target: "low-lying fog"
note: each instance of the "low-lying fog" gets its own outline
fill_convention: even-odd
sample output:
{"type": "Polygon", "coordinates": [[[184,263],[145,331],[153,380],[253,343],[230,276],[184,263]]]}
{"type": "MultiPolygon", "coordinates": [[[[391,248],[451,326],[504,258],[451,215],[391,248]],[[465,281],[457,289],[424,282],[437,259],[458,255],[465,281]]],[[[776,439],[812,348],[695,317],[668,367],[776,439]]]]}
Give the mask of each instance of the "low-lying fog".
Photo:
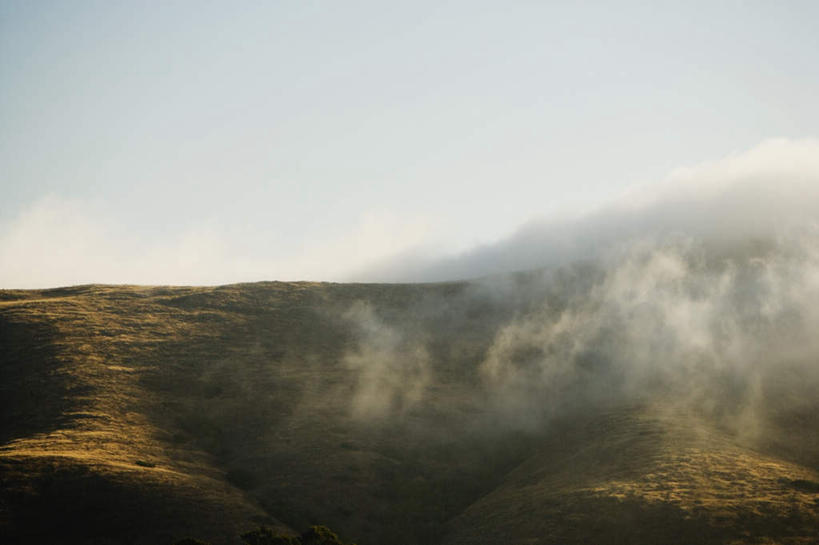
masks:
{"type": "MultiPolygon", "coordinates": [[[[819,142],[771,141],[749,152],[674,174],[661,190],[631,192],[620,201],[581,219],[533,223],[503,242],[442,260],[402,259],[368,272],[372,279],[410,281],[479,278],[456,302],[429,302],[408,311],[407,317],[454,316],[485,303],[496,309],[477,377],[498,413],[525,427],[588,404],[639,402],[662,398],[664,402],[710,414],[742,434],[761,434],[759,413],[772,414],[801,407],[819,395],[819,223],[819,142]],[[512,275],[510,271],[536,271],[512,275]]],[[[360,334],[360,346],[345,357],[347,365],[359,374],[359,387],[353,399],[353,414],[363,417],[403,410],[424,400],[425,387],[433,380],[428,335],[379,315],[378,310],[361,304],[346,312],[360,334]]]]}

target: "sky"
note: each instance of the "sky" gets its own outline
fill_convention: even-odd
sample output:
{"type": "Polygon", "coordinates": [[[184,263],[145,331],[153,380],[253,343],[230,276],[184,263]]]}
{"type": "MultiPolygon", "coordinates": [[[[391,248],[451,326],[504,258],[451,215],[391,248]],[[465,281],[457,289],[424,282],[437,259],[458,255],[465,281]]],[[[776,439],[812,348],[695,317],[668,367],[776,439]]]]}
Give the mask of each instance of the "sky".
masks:
{"type": "Polygon", "coordinates": [[[686,182],[678,173],[765,155],[773,163],[814,154],[819,130],[819,4],[812,2],[314,2],[21,2],[0,0],[0,288],[34,288],[90,283],[211,284],[266,280],[422,280],[477,276],[485,269],[439,268],[440,274],[395,273],[410,255],[419,264],[471,254],[515,238],[526,226],[570,223],[634,198],[636,187],[648,192],[686,182]],[[798,149],[771,153],[771,146],[798,149]]]}

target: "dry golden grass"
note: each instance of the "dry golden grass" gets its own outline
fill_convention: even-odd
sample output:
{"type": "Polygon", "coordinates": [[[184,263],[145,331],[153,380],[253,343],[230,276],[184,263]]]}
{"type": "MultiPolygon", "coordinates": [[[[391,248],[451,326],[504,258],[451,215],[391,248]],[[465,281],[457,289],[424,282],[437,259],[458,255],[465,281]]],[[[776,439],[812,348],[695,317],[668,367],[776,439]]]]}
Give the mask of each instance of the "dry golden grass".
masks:
{"type": "Polygon", "coordinates": [[[815,543],[819,521],[819,472],[773,457],[742,445],[692,415],[673,414],[660,407],[640,407],[568,421],[532,457],[509,474],[500,486],[471,506],[452,523],[448,543],[800,543],[815,543]]]}
{"type": "Polygon", "coordinates": [[[168,288],[87,286],[49,290],[0,292],[0,480],[0,529],[12,538],[92,543],[167,543],[186,534],[224,544],[261,522],[285,528],[324,522],[359,543],[813,543],[819,532],[819,476],[811,460],[819,460],[813,420],[793,421],[768,446],[743,442],[700,418],[655,406],[631,407],[577,416],[526,433],[489,425],[474,371],[497,324],[490,304],[467,307],[457,318],[446,314],[421,321],[406,309],[421,308],[427,299],[459,303],[460,284],[414,286],[267,283],[213,288],[168,288]],[[407,330],[420,330],[431,349],[432,378],[423,403],[394,417],[362,421],[353,417],[348,403],[357,378],[342,362],[343,353],[356,347],[354,334],[339,316],[357,300],[366,300],[407,330]]]}
{"type": "MultiPolygon", "coordinates": [[[[62,492],[80,502],[88,500],[83,479],[72,476],[92,475],[103,479],[120,492],[106,488],[98,493],[111,497],[116,506],[118,496],[129,495],[143,499],[126,528],[139,528],[138,542],[149,543],[161,536],[170,539],[191,531],[225,541],[260,521],[287,528],[267,515],[244,494],[224,481],[224,472],[214,467],[212,457],[199,450],[169,445],[166,431],[147,415],[160,410],[162,401],[139,383],[155,364],[156,351],[169,341],[188,342],[210,335],[207,325],[198,320],[199,311],[184,311],[160,304],[167,290],[136,287],[108,288],[91,286],[35,293],[8,293],[0,305],[6,331],[14,324],[23,324],[28,331],[43,327],[50,335],[28,339],[24,334],[4,339],[18,350],[4,362],[4,388],[15,435],[0,447],[6,497],[14,497],[13,486],[20,488],[20,502],[35,501],[38,491],[31,489],[30,483],[51,482],[53,475],[70,476],[64,479],[77,489],[62,492]],[[26,435],[26,423],[39,413],[53,415],[43,430],[33,429],[26,435]],[[13,407],[15,399],[27,394],[36,397],[36,405],[21,414],[13,407]],[[44,380],[60,386],[45,396],[36,389],[44,380]],[[47,347],[47,358],[41,358],[43,345],[47,347]]],[[[60,498],[53,498],[54,513],[40,513],[45,517],[58,515],[60,498]]],[[[14,532],[32,531],[36,535],[40,528],[13,528],[14,532]]],[[[174,290],[174,294],[195,292],[199,290],[174,290]]]]}

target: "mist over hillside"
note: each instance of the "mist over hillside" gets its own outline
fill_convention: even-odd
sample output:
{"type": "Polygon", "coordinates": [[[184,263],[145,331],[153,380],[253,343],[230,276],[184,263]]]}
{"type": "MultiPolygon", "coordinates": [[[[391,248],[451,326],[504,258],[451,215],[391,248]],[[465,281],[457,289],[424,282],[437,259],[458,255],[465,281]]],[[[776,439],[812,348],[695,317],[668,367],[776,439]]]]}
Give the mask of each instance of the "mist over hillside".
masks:
{"type": "Polygon", "coordinates": [[[0,0],[0,545],[819,545],[819,69],[819,2],[811,0],[707,2],[326,2],[308,1],[40,2],[0,0]]]}
{"type": "Polygon", "coordinates": [[[505,242],[444,261],[406,267],[410,277],[469,276],[474,280],[408,284],[254,283],[209,288],[100,286],[0,291],[0,327],[2,530],[14,540],[55,540],[68,543],[170,543],[188,534],[217,543],[234,543],[239,534],[263,523],[290,534],[311,524],[327,524],[358,543],[811,543],[819,529],[819,304],[819,156],[817,143],[773,141],[745,154],[678,174],[655,196],[642,193],[579,221],[531,226],[505,242]]]}
{"type": "Polygon", "coordinates": [[[357,543],[438,543],[809,543],[819,527],[819,379],[815,333],[819,314],[819,258],[816,233],[806,226],[775,239],[753,239],[729,245],[676,236],[634,244],[602,257],[551,268],[487,277],[477,281],[430,284],[351,284],[261,283],[208,288],[82,287],[1,293],[3,422],[4,532],[16,539],[57,539],[64,542],[169,543],[187,534],[224,544],[262,522],[288,533],[311,524],[327,524],[357,543]],[[103,526],[92,523],[102,512],[111,517],[103,526]],[[54,520],[35,525],[44,512],[54,520]]]}

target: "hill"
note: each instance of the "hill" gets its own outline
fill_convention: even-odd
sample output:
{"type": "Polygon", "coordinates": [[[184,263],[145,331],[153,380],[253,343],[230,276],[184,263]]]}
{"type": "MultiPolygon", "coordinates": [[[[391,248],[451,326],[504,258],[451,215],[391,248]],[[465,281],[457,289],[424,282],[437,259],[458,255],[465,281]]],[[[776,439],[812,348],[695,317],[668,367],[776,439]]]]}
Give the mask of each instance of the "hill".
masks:
{"type": "Polygon", "coordinates": [[[754,422],[766,433],[750,433],[734,424],[737,413],[722,407],[673,403],[668,384],[659,382],[656,395],[625,395],[617,366],[585,352],[570,359],[580,371],[549,378],[561,393],[541,389],[527,364],[544,359],[544,347],[515,341],[521,317],[565,315],[575,297],[586,297],[601,278],[598,268],[581,266],[544,278],[538,273],[485,282],[408,285],[264,283],[205,288],[98,286],[0,292],[0,460],[2,532],[11,542],[168,543],[187,535],[217,543],[236,543],[239,533],[266,524],[288,534],[312,524],[328,524],[346,540],[361,543],[686,543],[809,543],[819,530],[819,436],[811,381],[781,376],[760,394],[773,401],[786,392],[800,402],[775,404],[754,422]],[[502,354],[526,373],[498,375],[491,362],[502,354]]]}
{"type": "Polygon", "coordinates": [[[489,494],[481,498],[453,521],[446,544],[537,543],[585,543],[608,544],[647,543],[685,544],[692,543],[814,543],[816,538],[819,485],[816,471],[739,444],[726,435],[693,420],[652,410],[630,408],[557,426],[549,439],[539,446],[538,451],[513,471],[489,494]]]}

